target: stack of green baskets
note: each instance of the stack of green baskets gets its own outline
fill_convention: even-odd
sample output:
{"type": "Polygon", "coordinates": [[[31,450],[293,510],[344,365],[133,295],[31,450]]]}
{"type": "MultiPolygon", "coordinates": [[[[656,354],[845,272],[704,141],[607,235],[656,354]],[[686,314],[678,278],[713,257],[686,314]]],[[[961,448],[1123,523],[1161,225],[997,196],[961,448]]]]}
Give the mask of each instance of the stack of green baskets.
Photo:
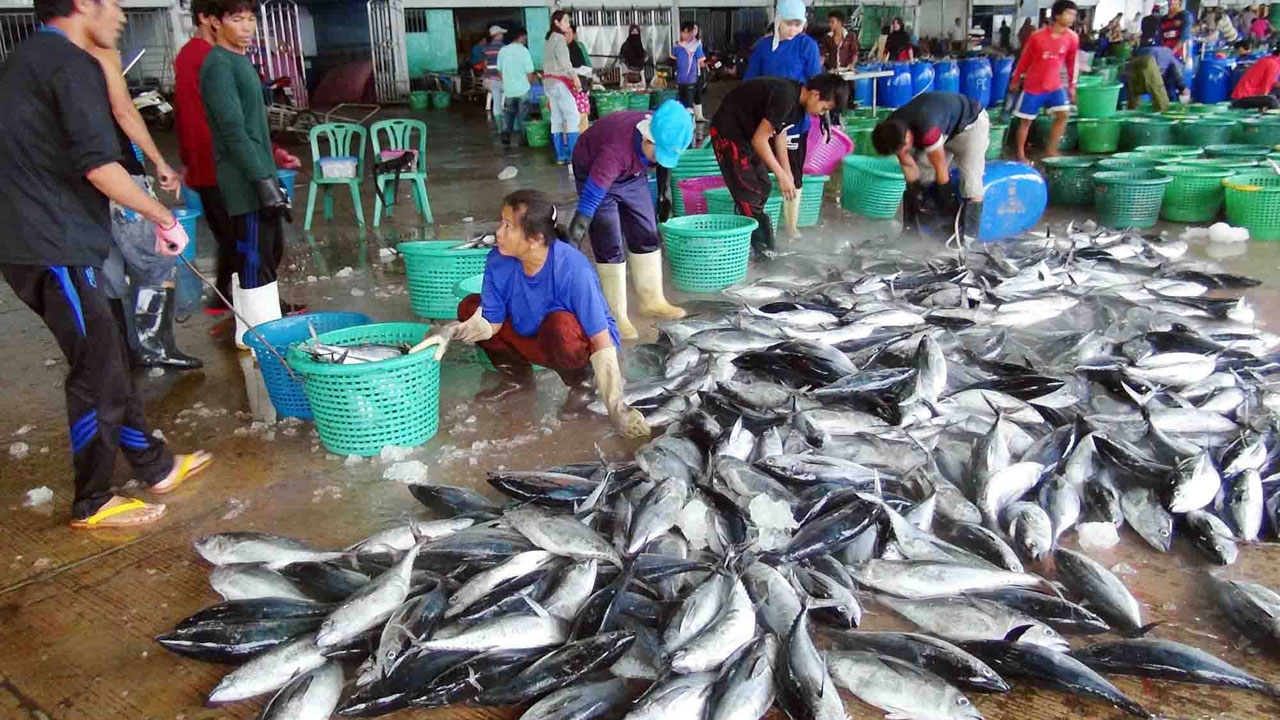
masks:
{"type": "MultiPolygon", "coordinates": [[[[320,439],[329,451],[341,455],[375,456],[388,446],[415,447],[432,438],[438,429],[440,367],[432,352],[420,352],[377,362],[357,364],[319,363],[304,351],[309,341],[291,347],[287,356],[289,366],[303,378],[305,395],[312,410],[320,439]]],[[[363,325],[319,334],[320,343],[340,346],[364,343],[392,344],[410,346],[417,344],[431,331],[430,326],[416,323],[386,323],[363,325]]]]}
{"type": "Polygon", "coordinates": [[[615,112],[622,111],[628,109],[628,98],[626,93],[606,91],[594,95],[596,102],[596,108],[598,117],[604,117],[615,112]]]}
{"type": "Polygon", "coordinates": [[[1078,122],[1078,148],[1081,152],[1090,153],[1109,153],[1117,150],[1120,134],[1124,122],[1117,118],[1081,118],[1078,122]]]}
{"type": "Polygon", "coordinates": [[[854,152],[859,155],[872,156],[877,155],[872,142],[872,134],[877,123],[876,119],[866,118],[855,118],[845,125],[844,130],[854,142],[854,152]]]}
{"type": "Polygon", "coordinates": [[[1236,174],[1223,180],[1227,220],[1230,224],[1248,228],[1251,239],[1268,241],[1280,240],[1280,176],[1270,171],[1252,171],[1236,174]]]}
{"type": "Polygon", "coordinates": [[[1118,171],[1151,169],[1165,160],[1150,156],[1139,156],[1132,154],[1124,154],[1128,157],[1120,157],[1114,156],[1101,159],[1097,162],[1097,166],[1100,171],[1118,171]]]}
{"type": "MultiPolygon", "coordinates": [[[[1033,121],[1030,133],[1032,142],[1041,147],[1046,147],[1054,120],[1054,115],[1044,114],[1039,116],[1033,121]]],[[[1076,117],[1072,116],[1068,121],[1058,147],[1060,152],[1066,152],[1074,150],[1078,142],[1078,123],[1076,117]]]]}
{"type": "Polygon", "coordinates": [[[1099,118],[1112,116],[1117,110],[1120,92],[1124,86],[1119,83],[1114,82],[1114,77],[1110,77],[1107,82],[1095,85],[1077,87],[1077,105],[1080,118],[1099,118]]]}
{"type": "Polygon", "coordinates": [[[672,282],[676,289],[687,292],[716,292],[746,278],[749,260],[751,236],[758,225],[755,219],[731,214],[707,214],[673,218],[660,225],[664,237],[666,257],[670,265],[672,282]]]}
{"type": "Polygon", "coordinates": [[[664,89],[655,90],[651,92],[651,107],[655,109],[659,107],[668,100],[678,100],[679,92],[675,89],[664,88],[664,89]]]}
{"type": "MultiPolygon", "coordinates": [[[[707,207],[707,213],[711,215],[733,215],[736,211],[736,206],[728,189],[721,187],[708,189],[703,193],[707,207]]],[[[771,227],[776,234],[782,213],[783,198],[775,189],[769,196],[764,205],[764,211],[769,218],[771,227]]]]}
{"type": "Polygon", "coordinates": [[[1182,120],[1175,129],[1175,139],[1177,143],[1201,146],[1230,143],[1232,133],[1237,121],[1232,118],[1220,118],[1213,115],[1206,115],[1182,120]]]}
{"type": "Polygon", "coordinates": [[[1100,73],[1091,71],[1080,74],[1077,80],[1077,88],[1086,87],[1092,87],[1101,85],[1106,81],[1106,77],[1100,73]]]}
{"type": "Polygon", "coordinates": [[[985,157],[988,159],[996,159],[1000,157],[1002,152],[1009,127],[1009,123],[1004,123],[992,122],[990,126],[989,145],[985,157]]]}
{"type": "Polygon", "coordinates": [[[1264,145],[1232,144],[1207,144],[1204,148],[1206,155],[1213,158],[1254,159],[1265,159],[1271,151],[1271,147],[1264,145]]]}
{"type": "Polygon", "coordinates": [[[550,143],[550,120],[545,118],[537,120],[525,120],[524,127],[526,137],[529,147],[534,148],[542,148],[547,147],[550,143]]]}
{"type": "Polygon", "coordinates": [[[886,219],[894,217],[905,188],[905,183],[900,166],[895,158],[881,158],[851,155],[842,159],[842,174],[841,207],[863,217],[886,219]]]}
{"type": "Polygon", "coordinates": [[[1280,144],[1280,116],[1270,115],[1266,115],[1255,118],[1241,120],[1237,136],[1237,142],[1249,144],[1272,146],[1280,144]]]}
{"type": "Polygon", "coordinates": [[[1233,169],[1175,164],[1157,166],[1156,171],[1172,178],[1171,182],[1166,186],[1160,213],[1163,218],[1170,221],[1188,223],[1200,223],[1214,221],[1221,211],[1223,200],[1222,180],[1237,172],[1233,169]]]}
{"type": "Polygon", "coordinates": [[[685,179],[697,177],[720,176],[721,172],[712,148],[707,147],[687,150],[682,154],[676,167],[671,169],[670,173],[672,208],[674,216],[684,215],[686,211],[684,203],[683,193],[679,191],[678,182],[685,179]]]}
{"type": "Polygon", "coordinates": [[[454,292],[459,281],[483,272],[490,247],[464,249],[458,248],[461,242],[456,240],[439,241],[416,241],[401,243],[396,248],[405,260],[407,281],[412,309],[417,316],[433,319],[455,319],[457,304],[454,292]]]}
{"type": "Polygon", "coordinates": [[[633,111],[642,111],[650,109],[651,98],[648,92],[633,91],[625,93],[627,109],[633,111]]]}
{"type": "Polygon", "coordinates": [[[1203,152],[1202,147],[1195,145],[1164,144],[1158,145],[1142,145],[1134,148],[1134,152],[1160,161],[1164,161],[1176,158],[1187,158],[1200,156],[1203,152]]]}
{"type": "Polygon", "coordinates": [[[1120,147],[1126,151],[1144,145],[1159,145],[1172,144],[1174,139],[1174,129],[1177,121],[1166,118],[1146,116],[1127,118],[1121,132],[1120,147]]]}
{"type": "Polygon", "coordinates": [[[1148,228],[1154,225],[1158,220],[1166,186],[1173,179],[1152,169],[1140,170],[1099,172],[1094,175],[1095,193],[1095,208],[1101,224],[1112,229],[1148,228]]]}
{"type": "Polygon", "coordinates": [[[1047,182],[1049,197],[1053,205],[1088,205],[1094,203],[1094,187],[1093,176],[1096,171],[1097,159],[1083,156],[1061,156],[1057,157],[1046,157],[1042,161],[1047,182]]]}

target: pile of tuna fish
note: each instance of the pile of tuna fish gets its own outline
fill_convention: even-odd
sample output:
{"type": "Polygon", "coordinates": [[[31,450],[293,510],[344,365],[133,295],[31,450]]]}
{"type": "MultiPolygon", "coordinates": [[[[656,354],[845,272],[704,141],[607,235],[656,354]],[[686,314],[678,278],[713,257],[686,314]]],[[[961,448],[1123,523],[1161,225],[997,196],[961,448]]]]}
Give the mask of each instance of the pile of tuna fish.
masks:
{"type": "Polygon", "coordinates": [[[273,694],[265,718],[371,717],[406,708],[453,705],[520,706],[526,720],[594,718],[756,720],[777,703],[793,720],[846,718],[841,689],[896,718],[980,718],[967,694],[1005,692],[1020,682],[1090,698],[1140,717],[1153,716],[1105,677],[1123,675],[1223,686],[1280,698],[1279,688],[1194,647],[1162,638],[1122,579],[1086,553],[1126,526],[1157,552],[1190,552],[1204,558],[1206,586],[1238,632],[1266,651],[1280,652],[1280,594],[1207,569],[1280,528],[1275,415],[1278,337],[1255,327],[1249,304],[1232,293],[1255,283],[1183,259],[1186,245],[1160,239],[1070,232],[927,262],[889,255],[843,270],[809,259],[734,291],[713,320],[696,317],[662,325],[665,342],[635,351],[664,370],[627,386],[628,401],[664,432],[625,462],[596,461],[540,470],[488,473],[504,503],[455,485],[413,485],[411,494],[440,517],[385,530],[339,551],[259,533],[224,533],[199,540],[195,550],[214,567],[210,583],[227,600],[191,616],[158,640],[173,652],[208,661],[241,664],[211,690],[210,704],[273,694]],[[920,632],[860,631],[864,606],[873,602],[915,625],[920,632]],[[1067,637],[1105,634],[1115,638],[1072,646],[1067,637]]]}

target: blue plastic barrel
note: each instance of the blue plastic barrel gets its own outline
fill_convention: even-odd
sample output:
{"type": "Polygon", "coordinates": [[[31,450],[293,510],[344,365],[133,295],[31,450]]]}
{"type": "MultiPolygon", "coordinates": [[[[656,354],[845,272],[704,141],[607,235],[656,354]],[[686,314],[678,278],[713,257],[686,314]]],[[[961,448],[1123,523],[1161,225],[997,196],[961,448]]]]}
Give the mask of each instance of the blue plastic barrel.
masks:
{"type": "MultiPolygon", "coordinates": [[[[1045,211],[1048,203],[1047,186],[1043,177],[1031,166],[1011,161],[997,161],[986,162],[984,178],[984,201],[978,239],[983,242],[992,242],[1014,237],[1031,229],[1039,222],[1045,211]]],[[[958,169],[952,171],[952,184],[958,190],[960,186],[958,169]]]]}
{"type": "Polygon", "coordinates": [[[257,333],[245,332],[244,341],[254,352],[268,393],[278,414],[283,417],[295,417],[305,420],[313,419],[313,415],[299,378],[290,375],[279,357],[286,357],[289,346],[311,338],[311,327],[317,334],[371,323],[372,319],[362,313],[340,312],[319,312],[281,318],[255,326],[257,333]],[[276,350],[273,354],[263,342],[264,338],[276,350]]]}
{"type": "Polygon", "coordinates": [[[926,92],[933,91],[935,82],[934,69],[932,63],[925,61],[918,61],[911,64],[910,71],[912,82],[912,98],[926,92]]]}
{"type": "Polygon", "coordinates": [[[992,71],[988,58],[964,58],[960,63],[960,92],[972,99],[984,108],[991,102],[992,71]]]}
{"type": "Polygon", "coordinates": [[[1211,104],[1225,101],[1229,99],[1232,86],[1231,82],[1232,72],[1235,67],[1235,60],[1225,58],[1205,58],[1199,68],[1192,86],[1193,98],[1196,102],[1211,104]]]}
{"type": "Polygon", "coordinates": [[[894,74],[890,77],[878,78],[879,103],[884,106],[892,108],[898,108],[908,103],[912,96],[912,79],[909,62],[896,62],[889,65],[888,69],[892,70],[894,74]]]}
{"type": "Polygon", "coordinates": [[[1010,79],[1014,64],[1014,59],[1010,57],[994,59],[992,71],[991,96],[987,107],[998,107],[1002,105],[1007,92],[1010,79]]]}
{"type": "MultiPolygon", "coordinates": [[[[873,100],[873,90],[875,81],[869,78],[865,78],[854,81],[854,99],[859,107],[871,107],[873,100]]],[[[880,63],[871,63],[857,66],[857,72],[873,72],[881,70],[882,67],[880,63]]]]}
{"type": "Polygon", "coordinates": [[[952,61],[939,61],[934,63],[934,89],[938,91],[953,92],[960,92],[960,81],[959,68],[956,62],[952,61]]]}

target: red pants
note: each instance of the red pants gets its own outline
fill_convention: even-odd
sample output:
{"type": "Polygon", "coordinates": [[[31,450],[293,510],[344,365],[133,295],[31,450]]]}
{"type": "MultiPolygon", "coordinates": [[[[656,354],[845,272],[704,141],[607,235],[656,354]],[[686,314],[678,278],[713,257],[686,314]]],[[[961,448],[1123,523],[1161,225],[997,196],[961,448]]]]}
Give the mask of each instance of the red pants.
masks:
{"type": "MultiPolygon", "coordinates": [[[[587,367],[592,352],[590,340],[575,315],[566,311],[556,311],[548,314],[540,325],[536,336],[524,337],[517,334],[508,319],[490,340],[478,343],[497,368],[512,364],[526,366],[535,364],[556,370],[568,384],[571,378],[580,380],[581,371],[587,367]]],[[[463,299],[458,308],[458,320],[464,321],[472,316],[480,306],[480,295],[472,294],[463,299]]]]}

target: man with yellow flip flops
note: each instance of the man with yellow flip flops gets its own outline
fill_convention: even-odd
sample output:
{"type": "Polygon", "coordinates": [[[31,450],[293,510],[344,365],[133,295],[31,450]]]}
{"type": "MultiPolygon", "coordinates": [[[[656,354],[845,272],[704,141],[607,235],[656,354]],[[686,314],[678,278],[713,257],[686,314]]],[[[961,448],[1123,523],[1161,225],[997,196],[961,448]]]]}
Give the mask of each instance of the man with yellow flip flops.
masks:
{"type": "Polygon", "coordinates": [[[0,82],[0,104],[9,109],[0,116],[0,215],[8,224],[0,239],[0,271],[16,295],[42,318],[55,337],[71,368],[65,386],[75,478],[72,527],[86,528],[127,527],[153,522],[163,514],[165,506],[113,494],[111,484],[117,454],[122,450],[134,470],[134,478],[156,495],[171,492],[213,460],[206,452],[174,457],[162,440],[151,436],[129,373],[127,348],[103,287],[101,268],[112,243],[109,200],[131,209],[154,223],[157,253],[178,256],[189,239],[171,212],[139,187],[117,161],[121,153],[113,125],[105,78],[89,49],[115,47],[125,18],[117,0],[35,0],[34,11],[43,26],[10,55],[0,82]]]}
{"type": "Polygon", "coordinates": [[[569,240],[580,247],[588,232],[602,287],[622,339],[633,339],[639,336],[628,317],[626,280],[628,257],[624,252],[624,238],[641,314],[662,319],[680,319],[686,313],[666,300],[663,289],[658,213],[649,190],[647,170],[657,165],[660,206],[669,207],[668,169],[673,168],[693,140],[693,119],[676,100],[668,100],[654,112],[617,112],[599,120],[580,136],[572,156],[572,167],[580,198],[569,231],[569,240]]]}

